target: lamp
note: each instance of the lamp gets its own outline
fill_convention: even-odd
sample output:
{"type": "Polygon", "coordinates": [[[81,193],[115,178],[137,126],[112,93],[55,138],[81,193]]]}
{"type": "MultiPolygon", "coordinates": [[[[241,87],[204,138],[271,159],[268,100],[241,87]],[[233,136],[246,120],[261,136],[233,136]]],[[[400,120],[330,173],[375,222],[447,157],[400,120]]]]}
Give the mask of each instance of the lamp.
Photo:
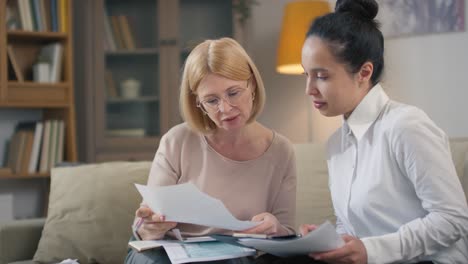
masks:
{"type": "Polygon", "coordinates": [[[287,4],[284,10],[281,32],[278,50],[276,71],[285,74],[300,74],[304,71],[301,65],[301,52],[302,48],[308,28],[314,19],[330,12],[330,8],[328,2],[324,1],[299,1],[297,2],[292,2],[287,4]]]}

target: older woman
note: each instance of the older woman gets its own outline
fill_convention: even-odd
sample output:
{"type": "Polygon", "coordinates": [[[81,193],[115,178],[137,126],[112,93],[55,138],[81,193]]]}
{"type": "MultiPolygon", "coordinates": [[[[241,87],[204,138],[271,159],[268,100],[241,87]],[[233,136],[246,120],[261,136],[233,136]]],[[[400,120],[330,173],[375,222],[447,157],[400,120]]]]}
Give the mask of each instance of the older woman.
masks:
{"type": "MultiPolygon", "coordinates": [[[[172,185],[190,182],[209,195],[221,200],[235,217],[242,220],[262,221],[259,225],[244,232],[274,235],[285,235],[294,233],[295,200],[296,192],[295,158],[291,144],[286,138],[259,123],[256,119],[263,109],[265,98],[265,90],[260,74],[251,59],[245,51],[235,40],[228,38],[215,40],[207,40],[197,46],[190,54],[185,63],[180,92],[180,101],[181,111],[186,123],[175,126],[163,136],[153,162],[148,181],[148,186],[159,186],[172,185]]],[[[164,216],[148,208],[143,204],[136,212],[136,221],[144,221],[135,235],[144,240],[159,239],[171,234],[170,229],[176,227],[187,237],[229,232],[210,227],[164,221],[164,216]]],[[[162,249],[155,249],[150,252],[140,253],[129,251],[126,263],[171,263],[162,249]]],[[[251,259],[243,258],[233,262],[249,262],[251,259]]]]}

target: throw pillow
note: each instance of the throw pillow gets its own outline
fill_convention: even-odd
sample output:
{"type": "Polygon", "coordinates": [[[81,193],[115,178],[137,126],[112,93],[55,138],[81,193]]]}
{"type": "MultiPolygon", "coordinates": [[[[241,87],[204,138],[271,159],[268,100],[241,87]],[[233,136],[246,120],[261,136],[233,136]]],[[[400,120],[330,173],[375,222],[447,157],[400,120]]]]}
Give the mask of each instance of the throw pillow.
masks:
{"type": "Polygon", "coordinates": [[[131,226],[134,217],[134,213],[141,199],[133,183],[146,184],[151,162],[109,162],[105,163],[64,168],[56,168],[51,171],[51,186],[47,218],[38,247],[34,257],[34,261],[43,262],[59,262],[67,258],[78,259],[80,264],[95,263],[123,263],[126,254],[127,244],[131,234],[131,226]]]}
{"type": "Polygon", "coordinates": [[[326,151],[324,144],[316,143],[298,144],[294,145],[296,158],[297,180],[297,194],[296,217],[296,222],[297,226],[304,224],[321,224],[326,220],[335,221],[335,218],[328,183],[328,173],[326,151]]]}

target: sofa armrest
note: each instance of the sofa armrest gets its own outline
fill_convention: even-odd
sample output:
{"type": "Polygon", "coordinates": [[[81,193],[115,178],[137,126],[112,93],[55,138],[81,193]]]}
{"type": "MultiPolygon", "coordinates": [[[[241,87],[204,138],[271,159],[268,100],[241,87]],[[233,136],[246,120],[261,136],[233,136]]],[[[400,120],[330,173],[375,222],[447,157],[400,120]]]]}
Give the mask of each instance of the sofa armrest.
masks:
{"type": "Polygon", "coordinates": [[[45,222],[45,218],[39,218],[37,219],[18,220],[5,223],[0,223],[0,264],[4,264],[15,261],[25,260],[29,260],[33,258],[39,242],[45,222]]]}

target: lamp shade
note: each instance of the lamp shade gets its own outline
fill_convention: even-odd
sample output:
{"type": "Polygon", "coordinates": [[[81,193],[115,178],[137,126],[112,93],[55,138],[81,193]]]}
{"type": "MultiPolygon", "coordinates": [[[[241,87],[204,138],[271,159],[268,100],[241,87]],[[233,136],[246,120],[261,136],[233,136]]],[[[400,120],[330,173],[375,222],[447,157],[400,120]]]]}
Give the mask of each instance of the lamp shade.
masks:
{"type": "Polygon", "coordinates": [[[289,3],[285,6],[280,37],[277,58],[277,72],[287,74],[300,74],[304,71],[301,65],[301,52],[303,44],[305,40],[305,36],[309,27],[314,19],[330,12],[330,8],[328,2],[322,1],[299,1],[289,3]]]}

